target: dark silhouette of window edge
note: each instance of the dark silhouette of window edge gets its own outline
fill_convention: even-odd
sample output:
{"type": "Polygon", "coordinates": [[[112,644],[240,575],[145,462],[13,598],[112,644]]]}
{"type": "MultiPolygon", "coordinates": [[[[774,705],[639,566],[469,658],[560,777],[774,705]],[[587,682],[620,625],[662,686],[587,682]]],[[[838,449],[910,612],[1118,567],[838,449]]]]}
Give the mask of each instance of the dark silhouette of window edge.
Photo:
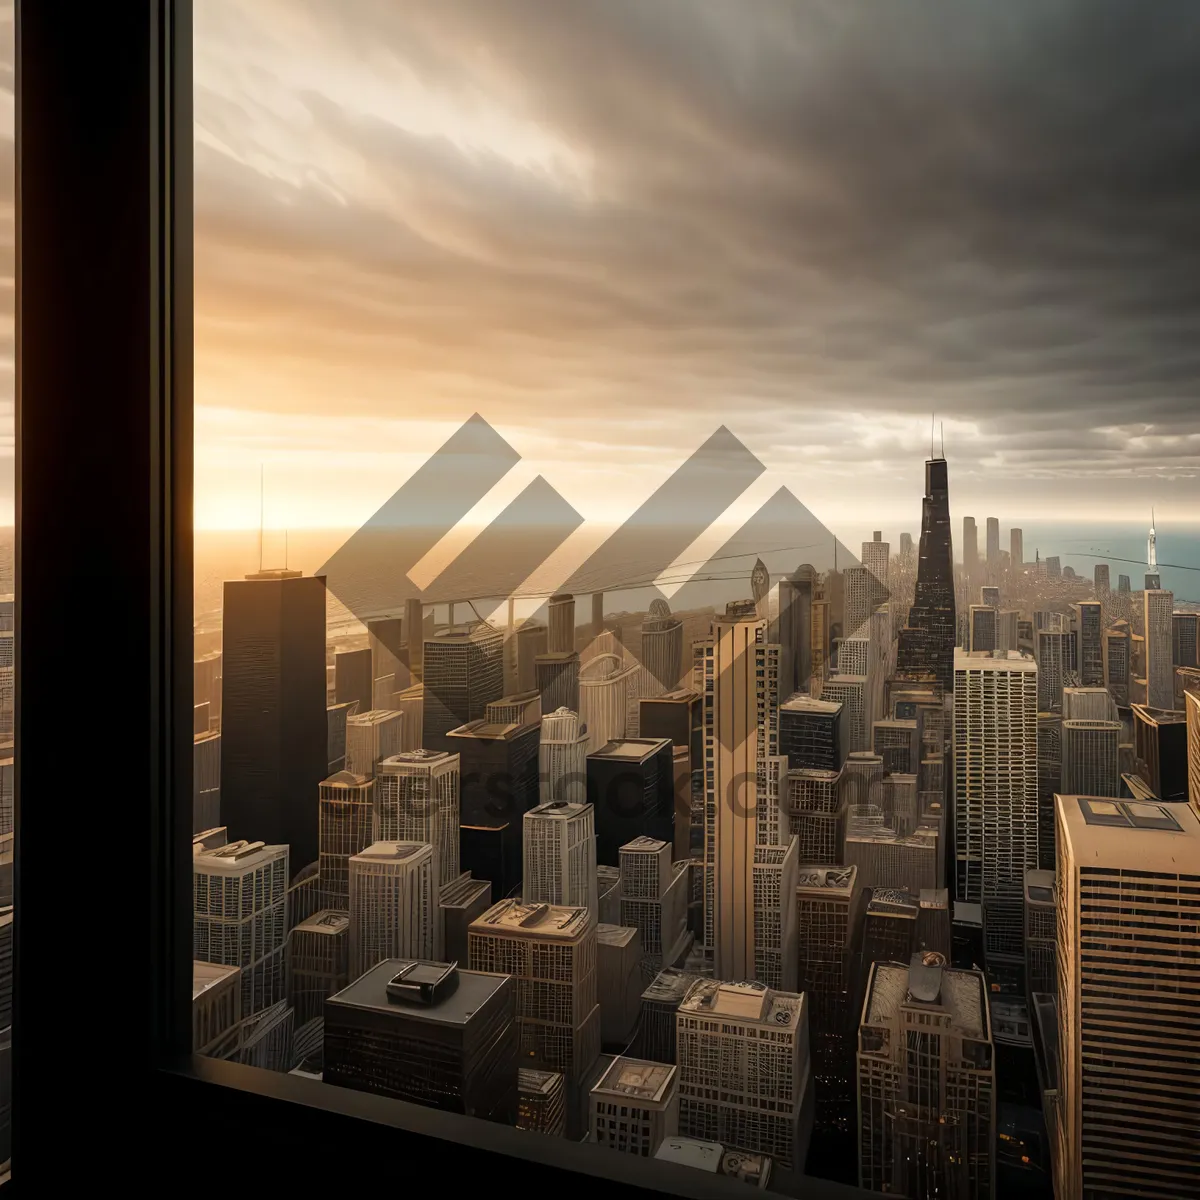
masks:
{"type": "MultiPolygon", "coordinates": [[[[329,1177],[344,1184],[402,1177],[427,1164],[465,1183],[582,1189],[618,1184],[638,1195],[745,1197],[747,1184],[190,1054],[191,1028],[192,480],[192,0],[147,0],[140,4],[62,6],[17,0],[16,799],[13,1164],[17,1188],[39,1189],[44,1181],[163,1180],[243,1192],[259,1182],[289,1190],[329,1177]],[[88,707],[92,678],[103,678],[103,703],[88,707]]],[[[819,1200],[864,1195],[856,1189],[805,1179],[804,1195],[819,1200]]]]}

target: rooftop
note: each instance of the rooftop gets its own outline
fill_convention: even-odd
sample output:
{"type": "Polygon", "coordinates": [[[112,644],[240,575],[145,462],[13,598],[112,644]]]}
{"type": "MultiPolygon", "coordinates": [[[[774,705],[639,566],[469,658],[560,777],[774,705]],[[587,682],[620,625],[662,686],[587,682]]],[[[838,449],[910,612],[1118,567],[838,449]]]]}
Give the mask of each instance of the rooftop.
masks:
{"type": "Polygon", "coordinates": [[[921,889],[919,893],[919,905],[921,909],[949,909],[949,893],[947,888],[940,889],[921,889]]]}
{"type": "MultiPolygon", "coordinates": [[[[780,712],[834,715],[842,708],[841,702],[816,699],[802,693],[796,693],[780,705],[780,712]]],[[[844,676],[840,679],[854,678],[844,676]]]]}
{"type": "Polygon", "coordinates": [[[660,751],[664,747],[671,747],[671,739],[659,738],[626,738],[610,741],[601,749],[587,755],[588,759],[616,759],[641,762],[645,761],[660,751]]]}
{"type": "Polygon", "coordinates": [[[678,1136],[673,1136],[665,1139],[654,1155],[658,1159],[714,1173],[718,1173],[724,1153],[724,1147],[720,1143],[678,1136]]]}
{"type": "Polygon", "coordinates": [[[523,733],[536,732],[539,728],[537,724],[523,725],[519,723],[502,724],[489,722],[485,719],[479,719],[450,730],[446,736],[453,738],[472,738],[482,740],[502,741],[511,739],[523,733]]]}
{"type": "Polygon", "coordinates": [[[282,845],[267,846],[263,843],[238,841],[208,848],[193,841],[193,870],[211,874],[244,874],[278,858],[286,858],[289,847],[282,845]]]}
{"type": "Polygon", "coordinates": [[[442,886],[438,902],[442,908],[466,907],[484,891],[491,892],[491,881],[474,879],[470,871],[466,871],[453,880],[442,886]]]}
{"type": "Polygon", "coordinates": [[[1200,819],[1187,803],[1153,803],[1131,800],[1121,801],[1104,798],[1057,795],[1054,800],[1062,819],[1071,858],[1078,868],[1102,867],[1200,877],[1200,819]]]}
{"type": "Polygon", "coordinates": [[[989,1038],[985,981],[981,972],[956,969],[942,965],[925,965],[918,953],[914,958],[916,964],[877,963],[873,968],[864,1013],[864,1024],[879,1025],[896,1016],[902,1006],[927,1007],[934,1004],[951,1015],[953,1029],[963,1036],[984,1039],[989,1038]]]}
{"type": "Polygon", "coordinates": [[[797,884],[797,891],[808,890],[834,891],[850,896],[854,892],[858,867],[853,865],[848,867],[804,864],[798,867],[797,884]]]}
{"type": "Polygon", "coordinates": [[[1027,672],[1032,673],[1037,671],[1035,659],[1016,651],[968,651],[956,647],[954,657],[954,671],[975,671],[998,670],[1027,672]]]}
{"type": "Polygon", "coordinates": [[[472,933],[488,935],[506,934],[567,940],[575,940],[583,936],[589,926],[589,914],[586,907],[574,908],[540,903],[527,903],[514,899],[506,899],[498,902],[473,922],[469,928],[472,933]]]}
{"type": "Polygon", "coordinates": [[[639,932],[636,928],[602,923],[596,926],[598,944],[613,946],[623,948],[629,945],[633,940],[639,936],[639,932]]]}
{"type": "Polygon", "coordinates": [[[326,1006],[365,1009],[393,1014],[397,1017],[451,1026],[463,1026],[498,993],[512,986],[509,976],[505,975],[457,969],[457,986],[430,1004],[423,1005],[393,1001],[388,995],[387,984],[412,960],[388,959],[382,961],[341,991],[327,999],[326,1006]]]}
{"type": "Polygon", "coordinates": [[[376,841],[348,860],[352,863],[358,861],[391,862],[399,863],[424,857],[428,858],[432,856],[432,848],[428,843],[376,841]]]}
{"type": "Polygon", "coordinates": [[[378,725],[391,721],[402,720],[403,714],[397,710],[381,709],[372,709],[365,712],[350,715],[347,719],[347,723],[358,726],[378,725]]]}
{"type": "Polygon", "coordinates": [[[703,978],[701,975],[676,968],[664,968],[655,978],[642,994],[642,1000],[663,1003],[679,1003],[693,985],[703,978]]]}
{"type": "Polygon", "coordinates": [[[663,849],[668,847],[668,843],[648,836],[642,835],[621,846],[620,853],[661,853],[663,849]]]}
{"type": "Polygon", "coordinates": [[[1133,704],[1129,707],[1135,719],[1140,719],[1151,725],[1169,725],[1186,723],[1186,711],[1156,709],[1144,704],[1133,704]]]}
{"type": "Polygon", "coordinates": [[[379,765],[382,772],[389,766],[402,767],[442,765],[458,757],[445,751],[422,748],[416,748],[391,755],[381,760],[379,765]]]}
{"type": "Polygon", "coordinates": [[[350,918],[347,912],[329,909],[322,909],[295,926],[296,931],[302,930],[316,934],[333,936],[348,930],[350,923],[350,918]]]}
{"type": "Polygon", "coordinates": [[[919,905],[917,900],[908,891],[892,888],[874,888],[871,893],[867,908],[868,914],[898,916],[916,918],[919,905]]]}
{"type": "Polygon", "coordinates": [[[552,801],[536,806],[525,814],[526,819],[536,816],[549,819],[568,820],[584,814],[592,805],[580,802],[552,801]]]}
{"type": "Polygon", "coordinates": [[[521,1093],[528,1095],[539,1095],[548,1096],[558,1089],[563,1086],[563,1076],[558,1073],[537,1070],[521,1067],[518,1071],[518,1088],[521,1093]]]}
{"type": "Polygon", "coordinates": [[[322,782],[321,786],[338,788],[357,789],[371,783],[371,777],[357,774],[345,769],[334,774],[322,782]]]}
{"type": "Polygon", "coordinates": [[[775,991],[757,982],[746,981],[734,983],[711,980],[701,980],[689,991],[680,1005],[680,1011],[702,1014],[716,1014],[751,1024],[760,1024],[772,1027],[793,1027],[797,1025],[804,1001],[802,995],[775,991]]]}
{"type": "Polygon", "coordinates": [[[677,1073],[677,1066],[618,1056],[592,1090],[593,1093],[626,1096],[651,1103],[661,1103],[670,1091],[677,1073]]]}

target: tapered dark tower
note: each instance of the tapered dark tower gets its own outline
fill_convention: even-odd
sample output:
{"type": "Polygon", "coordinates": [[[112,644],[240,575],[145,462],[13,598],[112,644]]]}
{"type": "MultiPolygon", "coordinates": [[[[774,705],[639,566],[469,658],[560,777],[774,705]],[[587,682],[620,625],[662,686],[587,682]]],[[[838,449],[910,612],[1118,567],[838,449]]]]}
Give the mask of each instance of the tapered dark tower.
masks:
{"type": "Polygon", "coordinates": [[[948,697],[953,688],[956,623],[952,543],[948,496],[947,465],[945,458],[933,458],[926,462],[919,558],[914,600],[906,626],[899,633],[896,675],[901,678],[916,679],[935,678],[948,697]]]}

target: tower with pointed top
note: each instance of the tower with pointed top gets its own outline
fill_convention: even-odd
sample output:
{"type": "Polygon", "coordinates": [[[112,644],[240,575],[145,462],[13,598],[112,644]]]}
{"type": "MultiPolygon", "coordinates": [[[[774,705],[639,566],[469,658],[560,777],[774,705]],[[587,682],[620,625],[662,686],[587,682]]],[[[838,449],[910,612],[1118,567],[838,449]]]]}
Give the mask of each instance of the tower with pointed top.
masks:
{"type": "Polygon", "coordinates": [[[1161,586],[1161,578],[1158,568],[1156,550],[1156,533],[1154,523],[1154,513],[1152,507],[1152,515],[1147,544],[1147,572],[1145,576],[1145,591],[1159,590],[1161,586]]]}
{"type": "Polygon", "coordinates": [[[956,623],[952,540],[949,509],[947,465],[945,458],[932,458],[925,463],[925,493],[923,501],[920,547],[914,600],[906,626],[900,630],[896,674],[909,680],[935,678],[948,697],[953,690],[956,623]]]}

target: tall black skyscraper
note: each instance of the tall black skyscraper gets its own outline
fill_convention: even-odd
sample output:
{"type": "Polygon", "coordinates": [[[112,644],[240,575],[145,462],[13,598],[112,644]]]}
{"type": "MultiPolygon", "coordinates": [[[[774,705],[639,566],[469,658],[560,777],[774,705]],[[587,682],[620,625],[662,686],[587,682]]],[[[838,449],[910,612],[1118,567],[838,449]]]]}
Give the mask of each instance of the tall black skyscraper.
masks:
{"type": "Polygon", "coordinates": [[[304,577],[297,571],[264,571],[224,585],[221,789],[221,818],[231,838],[288,846],[294,873],[318,860],[318,788],[327,773],[326,654],[326,589],[324,576],[304,577]]]}
{"type": "Polygon", "coordinates": [[[915,595],[906,627],[900,630],[896,675],[907,679],[936,678],[948,694],[953,690],[956,623],[952,544],[948,496],[947,462],[943,457],[926,461],[921,533],[915,595]]]}

